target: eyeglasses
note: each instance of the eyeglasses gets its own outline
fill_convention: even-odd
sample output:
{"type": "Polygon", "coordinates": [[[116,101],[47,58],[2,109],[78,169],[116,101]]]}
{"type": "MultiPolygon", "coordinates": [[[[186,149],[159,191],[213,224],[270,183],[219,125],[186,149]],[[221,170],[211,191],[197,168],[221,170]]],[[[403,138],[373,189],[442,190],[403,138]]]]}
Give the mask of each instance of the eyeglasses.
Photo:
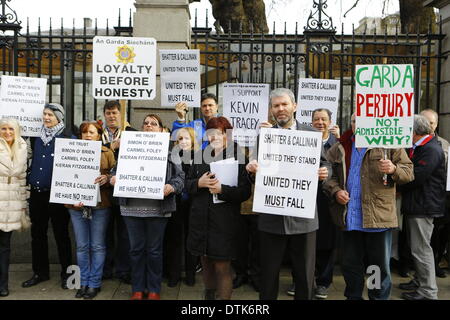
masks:
{"type": "Polygon", "coordinates": [[[159,123],[154,121],[144,121],[143,124],[147,126],[159,127],[159,123]]]}

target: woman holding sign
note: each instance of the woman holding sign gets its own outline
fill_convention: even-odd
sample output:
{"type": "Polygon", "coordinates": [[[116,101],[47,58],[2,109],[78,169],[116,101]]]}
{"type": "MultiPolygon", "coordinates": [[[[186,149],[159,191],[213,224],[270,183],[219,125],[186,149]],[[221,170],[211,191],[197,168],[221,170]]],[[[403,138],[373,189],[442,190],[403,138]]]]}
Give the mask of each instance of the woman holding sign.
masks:
{"type": "MultiPolygon", "coordinates": [[[[111,199],[112,188],[109,183],[109,172],[116,164],[113,151],[103,145],[101,151],[100,170],[100,176],[94,181],[100,185],[100,195],[101,199],[96,207],[90,207],[84,206],[82,202],[77,205],[66,205],[69,209],[77,245],[77,260],[81,275],[81,287],[77,292],[75,298],[93,299],[100,290],[104,264],[106,255],[106,244],[105,240],[107,227],[110,215],[111,199]]],[[[91,122],[83,122],[80,127],[81,140],[100,141],[103,129],[96,121],[91,122]]]]}
{"type": "Polygon", "coordinates": [[[4,297],[9,295],[8,284],[9,261],[10,255],[10,242],[12,231],[26,228],[30,226],[30,222],[27,212],[27,203],[28,193],[26,189],[27,147],[26,143],[20,136],[20,127],[16,120],[12,119],[1,119],[0,122],[0,210],[0,297],[4,297]]]}
{"type": "MultiPolygon", "coordinates": [[[[192,201],[187,244],[189,251],[196,256],[200,256],[203,269],[203,279],[205,287],[205,300],[215,299],[217,293],[218,298],[224,300],[230,300],[232,292],[232,283],[231,260],[236,258],[238,242],[236,244],[237,221],[239,217],[241,203],[249,198],[251,194],[251,184],[245,169],[244,155],[239,154],[240,149],[232,140],[232,126],[225,117],[217,117],[208,121],[206,128],[206,134],[210,144],[205,150],[201,163],[193,163],[186,180],[186,187],[191,197],[192,201]],[[231,171],[229,175],[235,175],[237,182],[235,186],[222,184],[212,169],[213,163],[227,159],[227,164],[240,160],[235,170],[231,171]]],[[[222,165],[229,168],[233,166],[222,165]]]]}
{"type": "MultiPolygon", "coordinates": [[[[120,208],[123,217],[128,231],[130,242],[130,250],[132,293],[131,300],[140,300],[144,299],[144,293],[147,292],[149,300],[160,300],[160,294],[162,278],[162,257],[164,233],[168,219],[176,209],[176,195],[182,192],[184,185],[184,174],[180,164],[174,164],[168,155],[168,160],[164,190],[164,200],[131,198],[119,198],[120,208]]],[[[163,132],[163,127],[162,122],[159,116],[152,114],[148,114],[145,118],[143,123],[142,130],[146,132],[163,132]]],[[[113,177],[110,182],[115,185],[115,177],[113,177]]]]}

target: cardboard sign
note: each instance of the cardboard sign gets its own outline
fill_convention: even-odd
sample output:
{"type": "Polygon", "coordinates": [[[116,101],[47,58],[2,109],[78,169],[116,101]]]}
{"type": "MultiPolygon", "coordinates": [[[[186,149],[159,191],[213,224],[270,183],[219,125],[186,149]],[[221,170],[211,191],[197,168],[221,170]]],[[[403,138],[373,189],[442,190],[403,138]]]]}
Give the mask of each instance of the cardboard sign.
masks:
{"type": "Polygon", "coordinates": [[[156,94],[156,40],[152,38],[118,37],[108,37],[96,36],[93,40],[93,97],[97,99],[114,99],[137,100],[153,100],[156,94]]]}
{"type": "Polygon", "coordinates": [[[47,80],[43,78],[20,77],[1,75],[0,103],[0,118],[13,118],[17,120],[21,127],[21,136],[37,137],[41,134],[43,110],[45,105],[47,80]]]}
{"type": "Polygon", "coordinates": [[[371,148],[375,147],[390,148],[408,148],[412,147],[412,139],[414,116],[414,72],[413,65],[407,64],[403,65],[357,65],[355,74],[356,88],[356,129],[355,133],[356,139],[356,147],[367,147],[371,148]]]}
{"type": "Polygon", "coordinates": [[[165,183],[169,145],[169,133],[125,131],[122,133],[117,166],[116,181],[114,188],[114,197],[120,197],[154,199],[162,200],[164,196],[163,190],[165,183]]]}
{"type": "Polygon", "coordinates": [[[201,99],[200,66],[200,50],[159,50],[160,54],[161,103],[162,106],[174,106],[180,102],[185,102],[190,107],[200,107],[201,99]]]}
{"type": "Polygon", "coordinates": [[[258,157],[259,169],[256,176],[253,206],[253,211],[271,214],[291,216],[313,219],[315,215],[317,189],[318,183],[318,170],[320,163],[320,157],[322,145],[322,137],[320,132],[294,130],[262,128],[259,137],[259,144],[258,157]]]}
{"type": "Polygon", "coordinates": [[[260,122],[267,121],[268,116],[270,84],[233,84],[225,83],[223,89],[223,113],[230,121],[233,127],[233,140],[237,142],[240,146],[255,146],[257,135],[260,122]]]}
{"type": "Polygon", "coordinates": [[[51,203],[74,204],[82,203],[86,206],[96,206],[98,202],[99,185],[94,183],[95,179],[100,175],[101,147],[101,141],[94,141],[71,139],[56,138],[55,143],[54,159],[50,199],[51,203]]]}
{"type": "Polygon", "coordinates": [[[300,78],[299,80],[296,118],[300,123],[312,125],[312,112],[317,109],[326,109],[330,110],[332,114],[331,119],[331,124],[334,125],[337,123],[337,119],[340,90],[340,80],[313,79],[311,78],[300,78]]]}

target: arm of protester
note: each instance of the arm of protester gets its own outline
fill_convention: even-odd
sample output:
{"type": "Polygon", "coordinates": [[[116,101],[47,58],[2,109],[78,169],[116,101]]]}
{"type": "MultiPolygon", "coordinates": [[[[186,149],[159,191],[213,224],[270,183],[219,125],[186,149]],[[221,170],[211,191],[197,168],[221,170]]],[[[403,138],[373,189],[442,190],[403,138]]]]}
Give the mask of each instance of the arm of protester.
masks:
{"type": "Polygon", "coordinates": [[[338,173],[339,168],[342,164],[341,163],[342,159],[339,158],[340,154],[338,147],[339,143],[334,145],[328,150],[327,157],[327,162],[333,167],[330,171],[330,176],[327,180],[323,182],[323,189],[330,199],[335,200],[335,196],[337,192],[343,189],[339,180],[338,173]]]}
{"type": "Polygon", "coordinates": [[[171,169],[171,174],[170,178],[167,182],[167,184],[171,185],[175,194],[181,194],[181,191],[182,193],[184,187],[185,175],[180,164],[176,164],[169,160],[168,164],[169,168],[170,171],[171,169]]]}
{"type": "Polygon", "coordinates": [[[241,203],[249,199],[251,195],[251,183],[248,178],[248,174],[244,164],[239,165],[238,185],[233,187],[226,185],[221,184],[221,193],[218,194],[218,199],[221,200],[233,203],[241,203]]]}
{"type": "Polygon", "coordinates": [[[418,186],[423,185],[430,176],[435,169],[443,162],[443,153],[436,153],[431,153],[423,154],[415,154],[414,174],[414,180],[402,186],[404,188],[414,188],[418,186]]]}
{"type": "Polygon", "coordinates": [[[330,133],[334,135],[336,138],[337,139],[341,138],[340,137],[340,130],[338,125],[335,125],[333,126],[329,129],[330,133]]]}
{"type": "Polygon", "coordinates": [[[414,180],[414,171],[415,173],[414,167],[405,150],[406,149],[396,149],[392,151],[392,163],[396,166],[394,173],[391,174],[391,178],[398,184],[405,184],[414,180]]]}
{"type": "Polygon", "coordinates": [[[326,157],[327,153],[322,145],[320,159],[319,177],[319,181],[323,181],[331,177],[332,171],[332,166],[331,164],[326,157]],[[326,172],[324,169],[325,167],[327,170],[326,172]]]}

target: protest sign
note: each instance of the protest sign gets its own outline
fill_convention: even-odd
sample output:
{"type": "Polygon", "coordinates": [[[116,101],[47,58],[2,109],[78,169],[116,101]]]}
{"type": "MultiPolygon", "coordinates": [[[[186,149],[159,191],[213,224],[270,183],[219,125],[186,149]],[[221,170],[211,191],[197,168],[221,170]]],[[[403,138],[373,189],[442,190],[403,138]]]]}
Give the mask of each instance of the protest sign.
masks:
{"type": "Polygon", "coordinates": [[[258,160],[259,168],[256,175],[253,211],[271,214],[291,216],[313,219],[315,215],[316,200],[318,181],[318,170],[320,163],[320,157],[322,145],[322,137],[320,132],[294,130],[262,128],[260,133],[259,140],[258,160]]]}
{"type": "Polygon", "coordinates": [[[160,54],[161,103],[162,106],[174,106],[179,102],[185,102],[190,107],[200,107],[201,99],[200,66],[200,50],[159,50],[160,54]]]}
{"type": "Polygon", "coordinates": [[[46,98],[46,90],[47,80],[43,78],[35,78],[11,76],[1,75],[0,103],[0,118],[13,118],[17,120],[21,127],[21,135],[33,137],[39,136],[41,131],[43,111],[46,98]]]}
{"type": "Polygon", "coordinates": [[[233,127],[233,140],[237,142],[240,146],[253,146],[256,142],[257,134],[260,122],[267,121],[268,117],[268,110],[270,86],[267,84],[235,84],[225,83],[223,89],[223,113],[230,121],[233,127]]]}
{"type": "Polygon", "coordinates": [[[296,118],[300,123],[305,124],[312,125],[312,112],[316,109],[325,108],[332,112],[331,120],[332,125],[335,125],[337,121],[337,115],[339,102],[340,86],[340,80],[315,79],[309,78],[300,78],[299,81],[297,103],[297,107],[296,118]]]}
{"type": "Polygon", "coordinates": [[[56,138],[55,145],[53,170],[50,197],[50,202],[54,203],[71,204],[77,204],[81,202],[86,206],[96,206],[98,201],[99,185],[94,183],[95,179],[100,175],[101,145],[101,141],[94,141],[71,139],[56,138]]]}
{"type": "MultiPolygon", "coordinates": [[[[210,163],[210,170],[220,182],[223,185],[234,187],[238,185],[238,179],[239,165],[238,161],[233,158],[229,158],[224,160],[213,162],[210,163]]],[[[213,194],[213,203],[222,203],[226,201],[219,200],[217,194],[213,194]]]]}
{"type": "Polygon", "coordinates": [[[169,133],[123,131],[121,137],[121,145],[119,151],[118,162],[116,176],[116,182],[114,188],[114,196],[119,197],[138,198],[155,199],[162,200],[164,196],[163,190],[165,183],[167,165],[169,142],[169,133]]]}
{"type": "Polygon", "coordinates": [[[110,37],[96,36],[93,40],[93,96],[97,99],[153,100],[156,93],[156,40],[152,38],[120,37],[110,37]]]}
{"type": "Polygon", "coordinates": [[[413,65],[407,64],[402,65],[357,65],[355,74],[356,86],[356,129],[355,133],[356,139],[356,147],[408,148],[412,147],[412,135],[414,116],[414,74],[413,65]]]}

